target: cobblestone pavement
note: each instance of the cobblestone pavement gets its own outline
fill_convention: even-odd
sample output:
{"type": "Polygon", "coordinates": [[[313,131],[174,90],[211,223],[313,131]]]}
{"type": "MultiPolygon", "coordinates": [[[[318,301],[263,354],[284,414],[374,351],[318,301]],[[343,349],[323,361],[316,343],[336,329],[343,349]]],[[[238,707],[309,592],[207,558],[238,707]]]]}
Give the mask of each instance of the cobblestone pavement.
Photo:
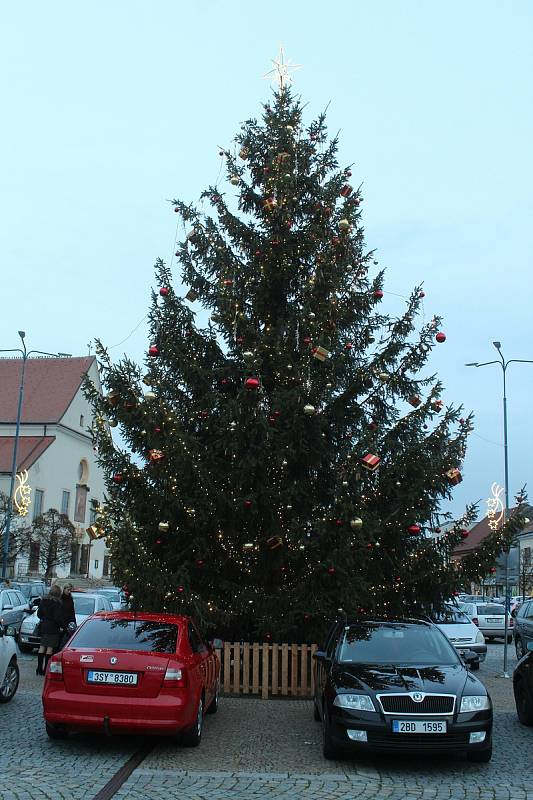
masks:
{"type": "MultiPolygon", "coordinates": [[[[320,725],[313,721],[311,701],[222,698],[218,715],[207,717],[201,746],[195,749],[177,748],[157,739],[154,748],[114,797],[118,800],[218,800],[224,798],[251,800],[262,796],[295,800],[321,798],[379,800],[533,800],[533,730],[518,725],[510,681],[495,676],[502,670],[502,645],[490,644],[488,657],[478,675],[485,681],[493,697],[496,712],[494,759],[488,764],[471,764],[461,758],[440,758],[421,756],[418,760],[380,756],[329,762],[322,758],[320,747],[320,725]]],[[[141,738],[80,736],[66,741],[49,742],[43,729],[39,692],[40,680],[33,675],[35,660],[21,657],[22,686],[11,704],[0,707],[3,733],[0,755],[0,800],[90,800],[141,745],[141,738]]],[[[510,648],[509,671],[516,662],[510,648]]]]}

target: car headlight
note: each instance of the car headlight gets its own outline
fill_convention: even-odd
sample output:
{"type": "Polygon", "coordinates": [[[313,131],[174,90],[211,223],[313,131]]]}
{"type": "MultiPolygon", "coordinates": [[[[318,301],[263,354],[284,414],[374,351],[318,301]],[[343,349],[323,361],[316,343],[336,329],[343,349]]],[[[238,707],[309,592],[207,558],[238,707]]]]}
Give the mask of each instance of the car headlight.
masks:
{"type": "Polygon", "coordinates": [[[485,642],[485,638],[482,632],[480,631],[478,631],[475,641],[477,643],[483,643],[485,642]]]}
{"type": "Polygon", "coordinates": [[[475,695],[473,696],[463,696],[461,700],[460,711],[461,713],[468,712],[472,712],[484,710],[490,710],[491,706],[489,696],[475,695]]]}
{"type": "Polygon", "coordinates": [[[22,623],[20,628],[21,632],[26,633],[33,633],[37,625],[38,620],[31,617],[27,617],[22,623]]]}
{"type": "Polygon", "coordinates": [[[338,694],[335,698],[333,705],[344,708],[362,711],[374,711],[376,710],[372,700],[368,695],[360,694],[338,694]]]}

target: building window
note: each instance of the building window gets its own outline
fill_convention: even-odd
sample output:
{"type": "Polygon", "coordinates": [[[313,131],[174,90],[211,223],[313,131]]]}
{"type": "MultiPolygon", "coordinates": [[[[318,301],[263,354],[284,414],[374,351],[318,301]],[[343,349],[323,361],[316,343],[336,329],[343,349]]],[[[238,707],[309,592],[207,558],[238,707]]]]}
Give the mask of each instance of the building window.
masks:
{"type": "Polygon", "coordinates": [[[33,521],[42,514],[44,494],[44,491],[39,489],[35,489],[34,493],[33,504],[33,521]]]}
{"type": "Polygon", "coordinates": [[[84,523],[86,515],[86,507],[88,490],[86,485],[80,485],[78,484],[76,488],[76,499],[74,515],[74,521],[84,523]]]}
{"type": "Polygon", "coordinates": [[[98,569],[99,565],[99,560],[95,560],[94,563],[94,568],[97,569],[98,569]]]}
{"type": "Polygon", "coordinates": [[[61,513],[68,516],[69,512],[70,496],[70,492],[64,490],[62,493],[61,509],[61,513]]]}
{"type": "Polygon", "coordinates": [[[89,524],[95,524],[97,516],[97,511],[99,507],[99,501],[92,497],[91,501],[89,513],[89,524]]]}
{"type": "Polygon", "coordinates": [[[84,414],[80,415],[80,423],[79,421],[80,427],[82,427],[84,426],[84,414]]]}

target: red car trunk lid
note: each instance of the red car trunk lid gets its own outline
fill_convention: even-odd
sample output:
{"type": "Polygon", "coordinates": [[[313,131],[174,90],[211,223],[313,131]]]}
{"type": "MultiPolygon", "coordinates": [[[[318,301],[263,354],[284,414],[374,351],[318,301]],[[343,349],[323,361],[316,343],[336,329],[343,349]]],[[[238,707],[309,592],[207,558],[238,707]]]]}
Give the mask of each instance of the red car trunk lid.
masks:
{"type": "Polygon", "coordinates": [[[158,697],[169,661],[169,654],[144,652],[92,649],[81,648],[79,649],[65,649],[62,654],[63,676],[66,691],[74,693],[116,695],[138,697],[158,697]],[[132,674],[137,683],[130,683],[132,674]],[[124,682],[114,683],[109,680],[119,680],[124,682]]]}

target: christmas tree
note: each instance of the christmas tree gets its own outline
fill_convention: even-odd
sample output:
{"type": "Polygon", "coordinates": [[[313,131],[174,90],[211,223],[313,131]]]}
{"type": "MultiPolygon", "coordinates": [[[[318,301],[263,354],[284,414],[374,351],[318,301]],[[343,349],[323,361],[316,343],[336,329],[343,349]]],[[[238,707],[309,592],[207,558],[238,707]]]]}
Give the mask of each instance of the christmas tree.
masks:
{"type": "Polygon", "coordinates": [[[94,438],[110,489],[94,535],[107,535],[115,578],[128,586],[137,607],[193,613],[200,623],[233,638],[315,639],[336,612],[413,613],[441,604],[465,578],[486,573],[511,528],[498,531],[481,558],[456,566],[449,557],[476,514],[472,506],[454,523],[440,510],[460,478],[471,417],[461,418],[461,408],[443,404],[441,382],[422,371],[434,346],[446,340],[438,316],[416,328],[425,295],[420,285],[412,290],[398,318],[384,313],[384,273],[363,240],[361,191],[351,184],[352,170],[337,167],[337,139],[328,140],[324,114],[304,127],[301,102],[282,83],[261,118],[244,123],[232,149],[220,151],[228,183],[211,187],[200,196],[210,213],[175,199],[173,207],[184,227],[175,256],[181,267],[181,286],[172,267],[158,260],[149,316],[150,340],[143,370],[127,358],[113,364],[101,343],[98,352],[107,396],[86,387],[97,411],[94,438]],[[119,425],[124,447],[115,446],[108,427],[119,425]]]}

